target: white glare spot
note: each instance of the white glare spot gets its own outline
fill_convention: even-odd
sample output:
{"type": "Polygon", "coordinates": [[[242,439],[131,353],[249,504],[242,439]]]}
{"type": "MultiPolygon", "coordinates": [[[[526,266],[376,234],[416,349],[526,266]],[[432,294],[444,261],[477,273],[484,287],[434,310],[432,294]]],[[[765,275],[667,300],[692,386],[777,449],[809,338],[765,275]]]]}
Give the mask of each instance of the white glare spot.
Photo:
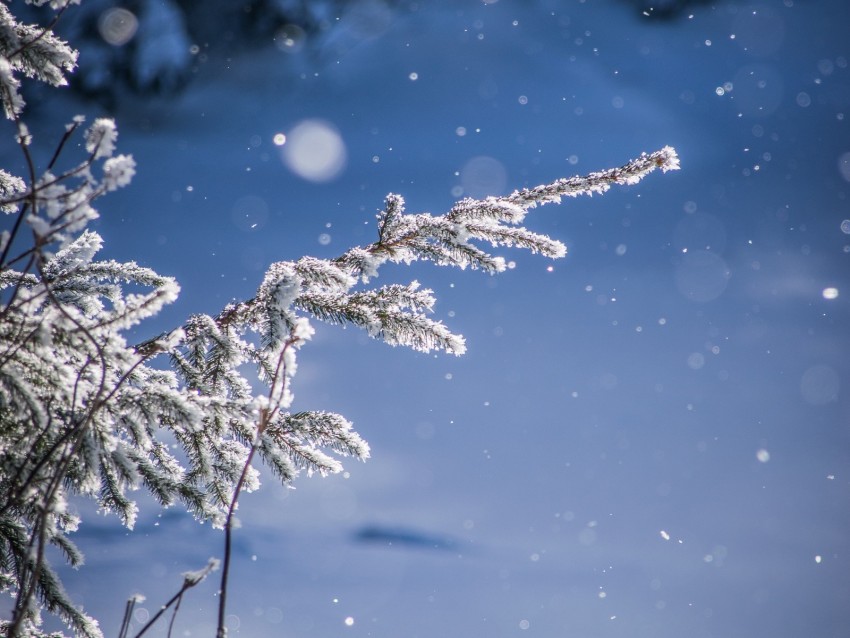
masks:
{"type": "Polygon", "coordinates": [[[850,234],[850,219],[846,219],[841,222],[840,227],[842,233],[846,234],[850,234]]]}
{"type": "Polygon", "coordinates": [[[304,120],[296,125],[289,133],[288,142],[281,150],[282,159],[289,169],[306,180],[317,182],[326,182],[338,176],[345,166],[347,155],[346,148],[341,136],[332,124],[319,120],[304,120]]]}
{"type": "Polygon", "coordinates": [[[818,565],[819,564],[822,562],[822,556],[818,555],[816,555],[815,557],[815,561],[818,565]]]}
{"type": "Polygon", "coordinates": [[[285,144],[286,140],[286,136],[282,133],[278,133],[274,135],[273,139],[273,143],[278,146],[281,146],[285,144]]]}
{"type": "Polygon", "coordinates": [[[668,532],[664,530],[660,530],[660,535],[665,541],[669,541],[670,540],[670,536],[668,532]]]}
{"type": "Polygon", "coordinates": [[[135,15],[127,9],[117,8],[111,8],[103,12],[98,21],[98,30],[100,34],[106,42],[114,46],[121,46],[129,42],[137,32],[138,26],[138,21],[135,15]]]}
{"type": "Polygon", "coordinates": [[[806,107],[810,106],[812,101],[810,96],[805,92],[800,92],[796,97],[796,103],[801,107],[806,107]]]}
{"type": "Polygon", "coordinates": [[[524,619],[519,622],[519,627],[521,630],[525,630],[529,629],[530,625],[529,621],[525,619],[524,619]]]}
{"type": "Polygon", "coordinates": [[[723,87],[718,86],[715,90],[716,95],[721,96],[725,95],[725,91],[723,87]]]}
{"type": "Polygon", "coordinates": [[[455,131],[456,135],[462,137],[466,135],[467,133],[467,129],[462,126],[458,126],[455,131]]]}
{"type": "Polygon", "coordinates": [[[518,99],[519,104],[524,105],[528,104],[528,97],[524,95],[520,95],[518,99]]]}
{"type": "Polygon", "coordinates": [[[349,616],[345,618],[344,623],[346,626],[353,626],[354,622],[354,618],[351,616],[349,616]]]}
{"type": "Polygon", "coordinates": [[[705,360],[704,356],[700,353],[696,352],[688,356],[687,363],[688,367],[694,370],[698,370],[704,366],[705,360]]]}
{"type": "Polygon", "coordinates": [[[296,53],[302,49],[306,40],[307,36],[306,32],[300,27],[294,24],[286,24],[276,32],[273,39],[279,50],[288,53],[296,53]]]}
{"type": "Polygon", "coordinates": [[[331,237],[328,233],[323,233],[319,235],[318,240],[319,244],[324,246],[329,244],[331,241],[331,237]]]}
{"type": "Polygon", "coordinates": [[[834,287],[827,287],[822,291],[822,295],[824,299],[829,300],[833,300],[839,297],[839,290],[834,287]]]}
{"type": "Polygon", "coordinates": [[[757,450],[756,455],[757,460],[762,463],[767,463],[770,459],[770,455],[767,450],[762,448],[762,449],[757,450]]]}
{"type": "Polygon", "coordinates": [[[624,244],[620,244],[615,248],[615,253],[619,256],[623,256],[627,251],[627,246],[624,244]]]}
{"type": "Polygon", "coordinates": [[[411,81],[415,81],[419,78],[418,73],[415,72],[411,72],[408,77],[411,81]]]}

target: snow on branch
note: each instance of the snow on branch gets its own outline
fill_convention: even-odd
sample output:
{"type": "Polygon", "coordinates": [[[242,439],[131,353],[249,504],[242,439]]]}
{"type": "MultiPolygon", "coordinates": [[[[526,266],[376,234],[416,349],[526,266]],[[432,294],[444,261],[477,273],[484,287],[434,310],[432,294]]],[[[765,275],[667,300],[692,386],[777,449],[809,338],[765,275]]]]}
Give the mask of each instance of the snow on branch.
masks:
{"type": "Polygon", "coordinates": [[[366,246],[354,247],[332,261],[306,257],[298,262],[279,262],[271,267],[256,296],[251,300],[230,306],[215,320],[221,324],[248,324],[263,326],[266,343],[281,343],[294,324],[294,311],[300,310],[319,320],[335,324],[349,323],[365,329],[369,335],[393,345],[405,345],[421,351],[442,350],[457,354],[465,351],[463,338],[453,334],[441,323],[427,317],[433,304],[416,304],[410,307],[382,306],[392,289],[387,287],[352,293],[358,281],[365,284],[378,275],[380,266],[388,261],[409,264],[423,259],[439,265],[478,269],[491,273],[505,271],[505,259],[484,249],[482,242],[492,248],[509,247],[523,248],[550,258],[562,258],[567,248],[559,241],[521,226],[529,210],[539,205],[560,202],[563,196],[603,193],[613,185],[634,185],[657,168],[664,172],[679,169],[679,159],[673,147],[667,146],[658,151],[643,154],[620,167],[560,180],[547,184],[515,191],[508,196],[460,200],[443,216],[427,213],[407,214],[402,196],[395,194],[387,195],[384,208],[378,215],[378,240],[366,246]]]}
{"type": "Polygon", "coordinates": [[[292,480],[302,468],[310,474],[316,472],[323,476],[332,473],[339,473],[343,468],[338,460],[322,452],[322,448],[328,447],[338,454],[364,460],[369,457],[369,446],[354,430],[350,422],[338,414],[322,411],[287,413],[280,414],[265,430],[260,441],[260,450],[269,465],[278,477],[287,482],[292,480]]]}
{"type": "MultiPolygon", "coordinates": [[[[505,197],[465,198],[443,214],[407,213],[402,196],[390,193],[378,217],[375,242],[352,248],[333,260],[310,257],[271,264],[252,299],[228,305],[216,315],[193,314],[181,327],[132,347],[125,342],[125,331],[177,299],[178,283],[133,262],[96,261],[103,239],[85,226],[98,215],[91,203],[101,195],[128,184],[136,168],[131,157],[115,154],[117,131],[111,120],[97,119],[85,134],[86,159],[66,171],[52,168],[60,151],[83,120],[70,123],[47,170],[38,173],[33,166],[26,181],[0,170],[0,211],[16,217],[13,230],[0,236],[0,421],[0,545],[0,562],[17,565],[6,586],[0,573],[0,589],[16,589],[14,633],[38,624],[29,603],[39,596],[80,634],[95,638],[102,633],[66,599],[42,554],[48,544],[59,549],[71,565],[82,559],[66,535],[79,522],[66,511],[71,494],[89,496],[131,528],[138,508],[127,493],[142,486],[164,507],[179,502],[198,518],[224,528],[229,544],[239,493],[259,488],[259,473],[252,463],[256,454],[285,485],[302,473],[325,475],[342,471],[342,458],[368,459],[369,447],[341,415],[319,411],[290,412],[297,351],[314,335],[310,320],[355,326],[388,345],[460,355],[467,351],[464,338],[433,317],[436,295],[418,282],[371,284],[386,262],[409,264],[419,261],[497,274],[507,267],[501,248],[521,248],[554,259],[566,256],[565,244],[522,225],[530,209],[571,195],[602,193],[615,184],[632,185],[659,167],[663,172],[678,169],[678,157],[671,147],[636,158],[624,166],[517,191],[505,197]],[[159,355],[169,358],[167,371],[149,365],[159,355]],[[101,178],[90,169],[101,162],[101,178]]],[[[18,118],[13,71],[26,72],[23,55],[19,64],[0,66],[0,96],[12,118],[18,118]]],[[[225,551],[220,602],[221,627],[230,555],[225,551]]],[[[213,565],[185,575],[184,590],[208,574],[213,565]]],[[[0,34],[0,63],[9,47],[9,31],[0,34]]],[[[0,33],[5,14],[0,2],[0,33]]]]}
{"type": "Polygon", "coordinates": [[[504,199],[508,202],[522,207],[526,209],[552,202],[560,203],[562,196],[576,197],[582,195],[603,194],[613,185],[634,185],[656,169],[666,172],[680,169],[679,158],[674,148],[666,146],[658,151],[649,154],[643,153],[637,158],[620,167],[591,173],[587,175],[561,179],[550,184],[516,191],[504,199]]]}
{"type": "Polygon", "coordinates": [[[49,28],[19,23],[4,3],[0,3],[0,99],[7,119],[17,119],[25,104],[18,91],[20,84],[15,74],[21,73],[27,77],[35,78],[54,86],[62,86],[67,84],[66,74],[75,68],[78,54],[66,42],[55,36],[49,28]]]}
{"type": "MultiPolygon", "coordinates": [[[[524,248],[550,258],[562,258],[566,251],[563,243],[521,226],[530,208],[559,200],[563,196],[603,192],[615,184],[632,185],[657,168],[665,172],[678,168],[678,159],[672,147],[643,155],[621,167],[559,181],[499,197],[460,200],[446,214],[406,213],[403,197],[390,193],[378,218],[376,242],[350,249],[335,259],[305,258],[272,264],[252,300],[227,305],[217,316],[196,315],[162,347],[167,350],[180,384],[191,392],[185,398],[202,415],[191,428],[169,425],[190,464],[185,482],[207,495],[207,510],[223,514],[240,461],[250,463],[254,450],[285,484],[293,480],[301,470],[323,474],[337,471],[342,466],[328,452],[364,458],[369,450],[341,417],[313,411],[293,415],[283,411],[294,401],[290,386],[296,369],[295,352],[313,333],[307,318],[334,324],[349,324],[390,345],[401,345],[421,352],[442,351],[460,356],[466,349],[465,339],[431,316],[436,301],[433,292],[415,282],[368,286],[385,262],[409,264],[420,260],[495,273],[505,270],[505,259],[490,250],[503,247],[524,248]],[[267,397],[255,391],[243,376],[243,364],[255,365],[259,380],[269,388],[267,397]]],[[[144,353],[165,340],[158,338],[135,348],[144,353]]],[[[246,475],[246,488],[256,486],[256,476],[246,475]]]]}

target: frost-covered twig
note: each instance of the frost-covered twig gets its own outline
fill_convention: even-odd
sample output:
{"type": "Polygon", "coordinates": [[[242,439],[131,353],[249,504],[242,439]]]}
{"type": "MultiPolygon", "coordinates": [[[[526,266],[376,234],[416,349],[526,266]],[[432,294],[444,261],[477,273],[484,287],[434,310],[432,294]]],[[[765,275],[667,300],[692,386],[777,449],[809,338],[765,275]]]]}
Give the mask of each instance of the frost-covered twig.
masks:
{"type": "Polygon", "coordinates": [[[585,176],[560,179],[550,184],[516,191],[504,199],[525,209],[552,202],[560,203],[562,196],[576,197],[580,195],[603,194],[613,185],[634,185],[657,168],[665,172],[680,169],[679,158],[674,148],[666,146],[659,150],[651,153],[644,153],[620,167],[591,173],[585,176]]]}
{"type": "Polygon", "coordinates": [[[566,249],[563,243],[520,226],[529,210],[539,205],[561,201],[562,196],[602,193],[615,184],[633,185],[658,168],[664,172],[679,169],[679,159],[674,149],[668,146],[649,154],[645,153],[621,167],[560,180],[533,188],[518,190],[507,196],[460,200],[444,215],[436,216],[427,213],[405,214],[403,197],[393,194],[387,196],[384,210],[378,215],[378,240],[366,246],[353,248],[333,260],[302,259],[297,262],[280,262],[271,267],[255,298],[225,308],[215,319],[221,329],[253,322],[271,306],[281,308],[280,317],[285,323],[295,321],[290,307],[331,323],[351,323],[392,345],[404,345],[420,351],[442,350],[460,355],[466,350],[463,337],[453,334],[442,324],[427,317],[434,303],[433,293],[414,282],[406,287],[397,284],[360,292],[350,292],[359,281],[367,282],[377,276],[381,265],[387,262],[409,263],[420,260],[496,273],[506,269],[504,258],[490,254],[474,241],[489,243],[492,247],[515,246],[552,258],[564,257],[566,249]],[[278,289],[287,289],[287,308],[274,298],[278,289]]]}
{"type": "MultiPolygon", "coordinates": [[[[88,496],[132,529],[138,510],[127,492],[143,485],[164,507],[180,500],[193,515],[225,529],[225,553],[219,604],[218,636],[223,637],[232,539],[239,496],[260,486],[254,459],[260,459],[284,485],[302,473],[326,475],[342,471],[340,457],[369,458],[370,448],[342,415],[318,410],[291,411],[297,349],[312,336],[311,319],[360,327],[375,339],[425,352],[439,350],[458,355],[466,350],[465,340],[433,317],[435,293],[416,282],[371,284],[386,262],[408,264],[421,260],[498,274],[507,263],[494,249],[517,246],[553,259],[565,256],[563,243],[521,226],[529,209],[570,196],[603,192],[614,184],[633,184],[656,168],[666,171],[678,168],[678,157],[670,147],[640,157],[619,168],[566,179],[499,197],[461,200],[443,215],[405,213],[403,197],[390,193],[379,216],[376,241],[329,260],[307,257],[271,265],[252,299],[225,307],[217,316],[193,315],[179,328],[133,347],[124,340],[126,331],[176,299],[177,282],[134,264],[95,260],[103,240],[85,226],[98,215],[91,205],[96,198],[129,183],[135,168],[131,157],[114,154],[117,132],[111,120],[97,119],[85,133],[85,159],[65,171],[55,167],[82,120],[73,119],[44,170],[37,169],[22,111],[18,75],[26,74],[61,85],[77,54],[49,32],[19,25],[0,1],[0,103],[16,129],[27,172],[25,180],[0,170],[0,213],[15,216],[11,232],[0,233],[0,486],[0,591],[10,593],[16,604],[10,621],[0,621],[0,635],[39,637],[41,608],[61,616],[77,635],[101,638],[97,623],[74,606],[46,559],[48,545],[54,545],[74,567],[83,557],[68,537],[80,522],[67,506],[72,495],[88,496]],[[149,365],[159,354],[169,356],[170,368],[149,365]]],[[[182,594],[213,568],[184,575],[184,586],[138,635],[144,633],[166,608],[178,609],[182,594]]],[[[126,638],[132,605],[128,604],[121,638],[126,638]]],[[[69,0],[50,0],[55,9],[69,0]]]]}
{"type": "Polygon", "coordinates": [[[225,638],[226,634],[225,622],[229,572],[232,549],[232,536],[235,522],[234,517],[241,491],[252,465],[254,456],[261,444],[263,435],[275,416],[284,408],[288,408],[292,399],[288,383],[294,373],[295,361],[293,351],[311,337],[313,333],[306,321],[302,321],[298,329],[294,330],[291,338],[285,343],[278,356],[277,364],[269,382],[268,397],[260,406],[257,422],[257,429],[229,504],[224,528],[225,534],[224,555],[219,596],[217,638],[225,638]]]}
{"type": "MultiPolygon", "coordinates": [[[[211,572],[216,571],[219,567],[220,561],[212,557],[202,569],[183,573],[184,579],[180,590],[157,611],[140,630],[135,636],[135,638],[141,638],[173,604],[175,607],[175,616],[184,594],[187,590],[195,586],[204,580],[211,572]]],[[[129,614],[129,610],[125,614],[125,623],[128,628],[130,623],[126,619],[129,614]]],[[[173,623],[173,616],[169,626],[168,634],[171,635],[171,627],[173,623]]],[[[127,602],[135,600],[135,596],[127,602]]]]}

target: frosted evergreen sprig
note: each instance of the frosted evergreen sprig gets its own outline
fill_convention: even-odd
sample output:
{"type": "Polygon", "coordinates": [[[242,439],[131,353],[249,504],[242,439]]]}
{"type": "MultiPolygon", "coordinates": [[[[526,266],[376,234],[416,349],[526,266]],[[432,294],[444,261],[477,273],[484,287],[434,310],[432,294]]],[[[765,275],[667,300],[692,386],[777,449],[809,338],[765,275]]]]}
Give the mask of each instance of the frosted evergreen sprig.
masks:
{"type": "Polygon", "coordinates": [[[680,169],[679,157],[673,147],[666,146],[659,150],[651,153],[644,153],[620,167],[591,173],[585,176],[560,179],[550,184],[528,189],[517,190],[506,198],[507,202],[520,206],[527,210],[535,206],[550,203],[560,203],[562,196],[576,197],[582,195],[603,194],[613,185],[635,185],[650,173],[657,169],[666,172],[680,169]]]}
{"type": "Polygon", "coordinates": [[[71,72],[75,67],[78,53],[65,42],[55,36],[52,31],[52,27],[67,5],[67,0],[54,0],[50,5],[59,10],[52,24],[46,27],[22,24],[17,21],[4,3],[0,3],[0,104],[6,118],[18,123],[19,138],[24,144],[29,135],[20,118],[26,103],[20,93],[21,84],[18,75],[34,78],[53,86],[67,85],[66,74],[71,72]]]}
{"type": "Polygon", "coordinates": [[[295,310],[301,310],[320,320],[336,324],[347,323],[363,328],[372,336],[396,345],[405,345],[421,351],[442,350],[458,354],[464,352],[462,337],[451,334],[442,324],[427,317],[432,305],[409,309],[398,306],[387,306],[379,311],[374,303],[391,296],[391,288],[377,288],[374,296],[351,292],[359,279],[364,283],[377,276],[380,266],[385,262],[410,263],[420,260],[496,273],[506,269],[504,258],[491,254],[474,241],[483,241],[494,247],[520,247],[553,259],[566,255],[566,247],[560,242],[521,226],[529,209],[548,203],[560,202],[562,197],[603,193],[613,185],[633,185],[658,168],[664,172],[679,169],[679,159],[674,149],[668,146],[652,153],[644,153],[621,167],[560,180],[533,188],[518,190],[504,197],[490,197],[479,200],[467,198],[458,202],[444,215],[436,216],[426,213],[406,214],[401,195],[389,194],[378,217],[378,240],[366,246],[352,248],[334,260],[304,259],[297,262],[279,262],[270,268],[256,296],[251,300],[229,306],[215,320],[222,325],[260,325],[267,343],[279,343],[293,324],[295,310]]]}
{"type": "MultiPolygon", "coordinates": [[[[0,623],[0,634],[41,638],[39,609],[51,610],[65,620],[77,636],[101,637],[97,624],[72,604],[46,559],[49,546],[60,552],[70,566],[81,564],[82,556],[69,537],[80,521],[68,508],[71,497],[88,496],[132,529],[139,511],[129,492],[142,486],[164,506],[180,503],[196,517],[225,528],[226,543],[219,610],[219,636],[223,636],[230,544],[239,494],[259,487],[259,473],[252,463],[256,455],[286,485],[301,473],[325,475],[342,471],[341,458],[368,459],[369,447],[341,415],[320,411],[291,411],[298,351],[314,334],[309,319],[359,326],[374,338],[420,351],[465,352],[465,340],[433,317],[434,293],[415,282],[369,286],[386,262],[409,264],[420,260],[495,273],[505,270],[505,261],[494,249],[518,246],[554,259],[565,256],[564,244],[521,226],[529,209],[564,197],[603,192],[613,184],[633,184],[654,169],[674,170],[679,161],[671,147],[642,156],[619,168],[518,191],[505,197],[460,200],[446,214],[405,213],[403,197],[390,193],[378,218],[377,240],[329,260],[310,257],[272,264],[252,300],[228,305],[217,316],[194,315],[179,328],[133,347],[126,342],[125,332],[173,301],[180,290],[175,281],[131,262],[97,261],[103,240],[85,227],[97,216],[93,200],[130,182],[136,168],[131,156],[116,155],[117,130],[110,119],[96,119],[84,134],[85,159],[64,170],[58,166],[60,154],[84,122],[80,116],[69,123],[47,166],[40,170],[29,150],[31,137],[22,118],[21,75],[60,85],[75,65],[76,53],[47,28],[19,24],[0,1],[0,103],[14,124],[28,174],[25,180],[0,170],[0,211],[13,217],[13,229],[0,235],[0,588],[15,600],[12,622],[0,623]],[[150,362],[159,355],[169,359],[170,369],[155,368],[150,362]]],[[[179,606],[181,593],[212,571],[212,562],[203,570],[185,575],[183,588],[167,605],[179,606]]],[[[70,0],[34,0],[62,12],[70,0]]]]}
{"type": "Polygon", "coordinates": [[[18,195],[26,191],[26,188],[24,180],[0,169],[0,212],[9,213],[13,213],[17,211],[17,207],[14,202],[18,195]]]}
{"type": "MultiPolygon", "coordinates": [[[[16,216],[11,231],[4,232],[0,244],[0,407],[0,560],[3,590],[11,589],[15,601],[12,621],[5,625],[9,636],[38,636],[40,606],[64,619],[77,635],[95,638],[101,635],[96,623],[71,603],[46,560],[47,546],[55,546],[72,566],[81,562],[81,555],[66,534],[75,530],[78,520],[67,513],[67,501],[74,493],[94,497],[103,509],[115,512],[127,526],[132,528],[138,508],[125,494],[142,483],[165,504],[178,499],[202,516],[212,518],[207,496],[185,482],[185,472],[156,436],[162,414],[177,419],[190,412],[184,397],[176,398],[168,376],[146,375],[145,360],[167,346],[159,343],[143,354],[128,347],[121,332],[153,315],[176,298],[179,288],[173,280],[132,263],[94,262],[103,240],[84,226],[97,215],[90,203],[97,197],[126,183],[132,175],[132,158],[113,155],[114,132],[90,141],[89,158],[61,174],[51,171],[60,149],[82,121],[78,117],[68,128],[48,169],[36,178],[24,125],[18,120],[19,140],[33,178],[28,183],[3,172],[0,202],[3,211],[16,216]],[[142,408],[125,398],[124,391],[142,386],[164,400],[145,397],[142,408]],[[32,230],[32,245],[11,252],[26,225],[32,230]],[[96,179],[90,170],[97,159],[105,159],[103,179],[96,179]],[[55,255],[46,250],[52,243],[60,243],[55,255]],[[124,292],[126,284],[137,289],[131,294],[124,292]],[[170,387],[157,393],[160,382],[170,387]]],[[[111,125],[100,123],[98,129],[108,133],[111,125]]]]}

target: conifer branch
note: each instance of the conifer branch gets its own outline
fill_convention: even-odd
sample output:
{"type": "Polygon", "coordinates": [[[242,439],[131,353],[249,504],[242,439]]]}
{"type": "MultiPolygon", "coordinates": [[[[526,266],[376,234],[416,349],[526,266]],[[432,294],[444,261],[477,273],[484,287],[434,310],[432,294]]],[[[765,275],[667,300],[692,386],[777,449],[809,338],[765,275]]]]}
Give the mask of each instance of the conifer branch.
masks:
{"type": "MultiPolygon", "coordinates": [[[[553,259],[565,256],[565,245],[521,225],[530,209],[571,196],[599,194],[616,184],[632,185],[657,168],[664,172],[678,168],[677,154],[669,146],[616,168],[513,192],[510,196],[459,200],[445,214],[406,213],[403,197],[390,193],[378,218],[376,241],[327,260],[310,257],[275,263],[269,268],[252,299],[225,307],[216,316],[193,315],[179,328],[130,347],[126,332],[176,299],[179,288],[174,280],[132,263],[96,260],[103,240],[86,226],[97,217],[94,200],[129,183],[136,167],[131,157],[115,154],[117,131],[111,119],[96,119],[83,133],[83,159],[65,170],[55,168],[83,122],[79,116],[68,125],[44,170],[39,171],[24,118],[19,76],[28,75],[52,85],[61,85],[76,63],[76,52],[46,28],[18,24],[5,4],[0,1],[0,104],[16,131],[25,166],[25,180],[0,169],[0,212],[14,216],[11,231],[0,234],[0,485],[0,588],[15,600],[11,620],[0,622],[0,633],[14,638],[41,636],[39,609],[58,614],[78,636],[101,637],[97,624],[72,604],[47,560],[47,547],[57,548],[69,565],[81,564],[82,556],[68,536],[80,522],[67,508],[69,497],[88,496],[132,528],[138,510],[128,491],[142,486],[164,506],[179,501],[196,517],[224,528],[225,540],[217,633],[223,637],[232,542],[240,494],[258,488],[257,457],[286,485],[302,473],[326,475],[342,471],[341,458],[368,459],[370,448],[343,416],[318,410],[290,412],[297,351],[314,334],[309,319],[356,326],[375,339],[425,352],[464,353],[466,342],[433,316],[435,293],[416,282],[372,284],[384,264],[423,261],[498,274],[507,266],[498,249],[515,246],[553,259]],[[165,371],[150,365],[160,355],[171,363],[165,371]],[[258,373],[248,381],[246,366],[258,373]]],[[[185,574],[182,588],[139,633],[140,637],[168,609],[178,610],[183,594],[216,567],[212,562],[203,570],[185,574]]],[[[134,602],[128,602],[119,638],[127,637],[134,602]]],[[[50,5],[63,11],[69,0],[51,0],[50,5]]]]}

